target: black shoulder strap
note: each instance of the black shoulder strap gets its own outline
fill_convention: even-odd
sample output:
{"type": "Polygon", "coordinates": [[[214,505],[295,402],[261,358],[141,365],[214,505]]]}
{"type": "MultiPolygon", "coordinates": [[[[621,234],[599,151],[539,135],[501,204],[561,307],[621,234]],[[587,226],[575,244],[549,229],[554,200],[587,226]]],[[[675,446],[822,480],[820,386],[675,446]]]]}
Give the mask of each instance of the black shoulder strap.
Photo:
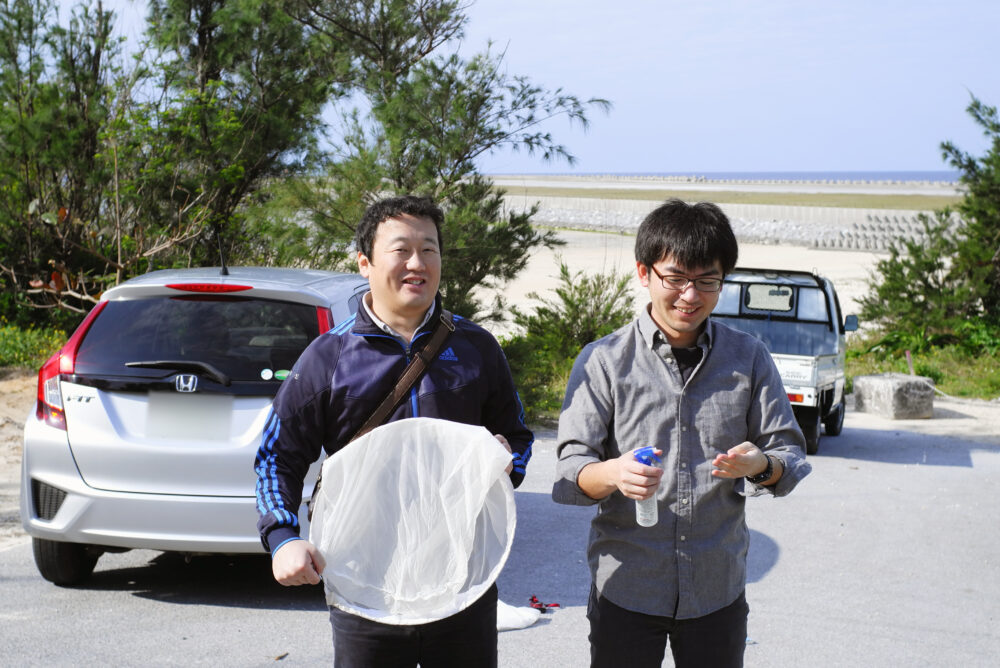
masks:
{"type": "Polygon", "coordinates": [[[350,440],[352,441],[366,434],[383,423],[401,402],[409,391],[424,373],[437,354],[449,334],[455,329],[452,314],[446,310],[443,310],[428,343],[421,350],[416,353],[401,375],[393,389],[383,400],[369,418],[350,440]]]}

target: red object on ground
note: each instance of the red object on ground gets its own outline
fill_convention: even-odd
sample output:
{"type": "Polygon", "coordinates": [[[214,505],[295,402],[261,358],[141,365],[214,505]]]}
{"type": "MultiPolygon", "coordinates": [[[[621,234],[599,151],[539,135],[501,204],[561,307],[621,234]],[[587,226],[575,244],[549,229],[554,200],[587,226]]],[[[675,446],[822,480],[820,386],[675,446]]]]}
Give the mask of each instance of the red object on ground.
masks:
{"type": "Polygon", "coordinates": [[[530,605],[532,608],[539,609],[543,613],[549,612],[549,609],[555,608],[559,608],[561,604],[555,603],[543,603],[534,595],[530,597],[530,605]]]}

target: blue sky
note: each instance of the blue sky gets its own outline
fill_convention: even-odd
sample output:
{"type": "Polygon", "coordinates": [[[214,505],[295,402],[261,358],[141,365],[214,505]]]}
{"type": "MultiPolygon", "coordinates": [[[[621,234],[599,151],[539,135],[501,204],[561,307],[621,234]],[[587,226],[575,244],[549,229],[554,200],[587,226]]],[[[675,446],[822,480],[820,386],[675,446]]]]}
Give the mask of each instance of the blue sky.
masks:
{"type": "MultiPolygon", "coordinates": [[[[469,7],[463,53],[482,50],[491,39],[495,49],[504,50],[508,72],[529,75],[534,82],[584,97],[603,97],[615,105],[608,115],[594,111],[588,132],[557,119],[548,127],[579,161],[572,167],[506,151],[486,158],[480,164],[487,173],[588,173],[647,172],[947,170],[938,146],[945,139],[978,156],[988,147],[982,133],[965,111],[971,92],[990,105],[1000,105],[1000,3],[996,0],[686,0],[479,0],[469,7]]],[[[106,0],[106,6],[125,7],[134,15],[144,2],[106,0]]]]}
{"type": "Polygon", "coordinates": [[[995,0],[839,0],[835,1],[645,0],[480,0],[470,10],[465,47],[484,44],[489,37],[505,50],[509,72],[529,74],[535,81],[586,97],[605,97],[615,104],[609,116],[595,114],[588,133],[557,123],[552,128],[579,160],[574,169],[507,154],[492,157],[482,165],[489,172],[607,172],[945,170],[938,145],[946,139],[977,155],[986,150],[986,141],[965,110],[972,92],[987,104],[1000,105],[1000,3],[995,0]]]}

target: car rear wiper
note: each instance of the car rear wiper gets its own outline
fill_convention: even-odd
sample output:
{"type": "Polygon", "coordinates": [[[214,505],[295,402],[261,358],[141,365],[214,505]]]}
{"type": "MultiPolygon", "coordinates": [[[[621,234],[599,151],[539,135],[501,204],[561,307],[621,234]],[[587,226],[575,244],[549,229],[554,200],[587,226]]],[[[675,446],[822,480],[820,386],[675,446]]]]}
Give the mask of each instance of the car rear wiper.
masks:
{"type": "Polygon", "coordinates": [[[180,371],[195,371],[202,372],[213,380],[227,387],[231,385],[231,379],[223,372],[216,367],[206,362],[187,360],[160,360],[156,361],[144,361],[130,362],[126,363],[126,367],[139,368],[170,369],[180,371]]]}

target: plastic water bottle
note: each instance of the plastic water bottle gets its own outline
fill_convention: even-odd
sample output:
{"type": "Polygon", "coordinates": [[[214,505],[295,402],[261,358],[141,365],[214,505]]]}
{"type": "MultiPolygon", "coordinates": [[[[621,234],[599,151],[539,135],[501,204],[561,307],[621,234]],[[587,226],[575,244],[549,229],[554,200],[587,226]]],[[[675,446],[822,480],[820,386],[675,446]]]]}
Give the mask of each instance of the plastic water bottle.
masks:
{"type": "MultiPolygon", "coordinates": [[[[658,523],[658,505],[655,493],[652,497],[642,500],[636,500],[636,520],[638,525],[644,527],[651,527],[658,523]]],[[[654,446],[647,446],[633,451],[633,455],[636,460],[648,466],[662,467],[662,460],[654,452],[654,446]]]]}

